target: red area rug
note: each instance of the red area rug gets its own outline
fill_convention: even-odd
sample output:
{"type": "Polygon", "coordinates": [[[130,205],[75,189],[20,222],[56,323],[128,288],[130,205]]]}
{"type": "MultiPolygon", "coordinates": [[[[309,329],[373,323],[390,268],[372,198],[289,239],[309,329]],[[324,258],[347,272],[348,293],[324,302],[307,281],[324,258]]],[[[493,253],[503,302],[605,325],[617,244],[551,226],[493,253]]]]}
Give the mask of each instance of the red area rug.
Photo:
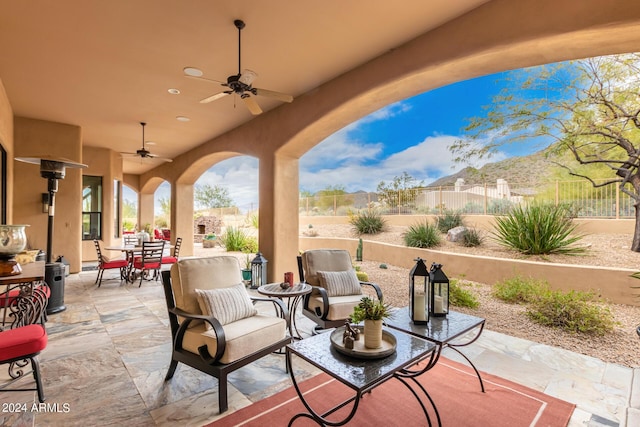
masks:
{"type": "MultiPolygon", "coordinates": [[[[438,409],[444,427],[484,426],[501,427],[532,426],[547,426],[562,427],[567,425],[575,405],[493,375],[482,373],[486,392],[481,392],[479,382],[473,371],[467,366],[441,358],[436,367],[419,377],[420,382],[430,394],[438,409]]],[[[367,427],[374,426],[426,426],[427,422],[420,406],[409,390],[396,379],[391,379],[364,396],[361,401],[356,416],[346,425],[367,427]]],[[[294,388],[290,388],[228,415],[213,423],[208,427],[253,426],[259,427],[272,426],[286,426],[294,415],[305,410],[294,388]]],[[[327,409],[353,395],[353,391],[324,373],[302,383],[301,388],[305,393],[306,399],[315,410],[327,409]]],[[[331,422],[341,420],[351,408],[351,403],[330,417],[331,422]]],[[[318,425],[306,418],[298,418],[292,426],[298,427],[318,425]]],[[[432,422],[436,426],[436,418],[426,399],[419,393],[429,411],[432,422]]]]}

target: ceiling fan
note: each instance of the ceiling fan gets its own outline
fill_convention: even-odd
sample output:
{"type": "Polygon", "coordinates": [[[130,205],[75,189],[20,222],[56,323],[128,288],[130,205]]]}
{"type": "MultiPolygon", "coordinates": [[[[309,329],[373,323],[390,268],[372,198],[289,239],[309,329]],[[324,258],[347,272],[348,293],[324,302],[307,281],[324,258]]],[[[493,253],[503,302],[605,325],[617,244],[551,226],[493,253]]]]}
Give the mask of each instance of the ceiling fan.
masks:
{"type": "Polygon", "coordinates": [[[257,76],[256,72],[246,69],[241,71],[241,30],[245,27],[245,23],[241,20],[235,20],[234,24],[238,30],[238,74],[229,76],[226,82],[227,83],[201,77],[201,71],[199,75],[187,74],[185,68],[185,76],[188,77],[206,81],[219,83],[223,86],[229,89],[215,94],[201,100],[200,103],[208,103],[232,94],[236,94],[240,96],[251,113],[255,115],[261,114],[262,110],[255,100],[252,96],[264,96],[273,98],[288,103],[292,102],[293,96],[265,89],[255,88],[251,85],[257,76]]]}
{"type": "Polygon", "coordinates": [[[131,157],[139,157],[142,159],[154,159],[163,161],[168,162],[172,162],[172,159],[159,157],[153,154],[145,148],[145,144],[144,131],[146,124],[145,122],[139,122],[142,127],[142,148],[137,150],[135,153],[122,152],[119,154],[125,155],[131,157]]]}

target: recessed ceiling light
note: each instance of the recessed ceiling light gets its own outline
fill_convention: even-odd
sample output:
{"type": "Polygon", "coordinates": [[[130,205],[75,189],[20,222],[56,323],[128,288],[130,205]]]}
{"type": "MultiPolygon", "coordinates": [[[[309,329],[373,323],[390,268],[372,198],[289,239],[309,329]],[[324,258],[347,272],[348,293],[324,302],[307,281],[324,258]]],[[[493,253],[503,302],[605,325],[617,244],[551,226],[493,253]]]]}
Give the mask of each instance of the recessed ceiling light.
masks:
{"type": "Polygon", "coordinates": [[[175,95],[180,94],[180,90],[175,88],[170,88],[169,90],[168,88],[168,93],[173,94],[175,95]]]}
{"type": "Polygon", "coordinates": [[[176,118],[177,120],[182,122],[186,122],[190,121],[190,118],[183,116],[177,116],[176,118]]]}
{"type": "Polygon", "coordinates": [[[203,73],[200,69],[193,67],[185,67],[183,70],[185,74],[189,76],[200,77],[204,74],[203,73]]]}

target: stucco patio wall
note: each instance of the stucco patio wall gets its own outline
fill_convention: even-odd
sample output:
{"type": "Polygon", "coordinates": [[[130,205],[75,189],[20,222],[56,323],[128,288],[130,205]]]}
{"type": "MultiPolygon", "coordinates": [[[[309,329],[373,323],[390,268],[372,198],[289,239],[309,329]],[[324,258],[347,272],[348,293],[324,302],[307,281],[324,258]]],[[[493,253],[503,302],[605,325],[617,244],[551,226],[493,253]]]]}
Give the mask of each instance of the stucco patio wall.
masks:
{"type": "MultiPolygon", "coordinates": [[[[629,276],[636,270],[625,269],[546,263],[468,255],[424,249],[413,248],[363,240],[363,259],[393,265],[410,269],[415,264],[414,259],[420,256],[429,264],[436,262],[443,264],[443,270],[451,278],[462,278],[487,284],[491,284],[504,279],[516,276],[528,277],[545,280],[553,289],[566,290],[594,290],[603,298],[611,302],[632,305],[640,305],[640,297],[635,296],[638,292],[631,286],[640,286],[640,281],[629,276]]],[[[348,249],[355,260],[358,239],[343,238],[299,237],[299,250],[326,248],[348,249]]],[[[408,286],[408,276],[407,281],[397,285],[408,286]]]]}

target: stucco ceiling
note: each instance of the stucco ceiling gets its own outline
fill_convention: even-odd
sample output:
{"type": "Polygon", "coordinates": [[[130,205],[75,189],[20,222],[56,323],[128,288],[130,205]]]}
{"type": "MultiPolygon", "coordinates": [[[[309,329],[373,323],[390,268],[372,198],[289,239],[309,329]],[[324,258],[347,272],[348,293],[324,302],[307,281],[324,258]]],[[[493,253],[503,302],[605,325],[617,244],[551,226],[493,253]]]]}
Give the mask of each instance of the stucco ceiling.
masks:
{"type": "MultiPolygon", "coordinates": [[[[220,85],[184,78],[183,68],[189,66],[200,68],[209,79],[222,80],[237,72],[237,30],[233,24],[234,19],[243,19],[247,25],[242,34],[242,67],[258,72],[254,86],[299,96],[344,73],[482,4],[488,0],[366,0],[295,1],[291,0],[187,0],[183,1],[167,0],[30,0],[26,1],[1,1],[0,6],[0,77],[15,115],[81,126],[84,146],[109,147],[118,152],[135,152],[142,144],[141,121],[148,122],[144,138],[156,144],[146,147],[156,155],[172,158],[254,118],[237,96],[230,96],[204,105],[199,100],[222,90],[220,85]],[[177,96],[167,92],[172,87],[181,91],[177,96]],[[179,122],[176,116],[187,116],[191,121],[179,122]]],[[[143,162],[136,158],[125,158],[124,173],[140,173],[160,164],[157,160],[143,162]]],[[[279,101],[258,96],[257,101],[264,111],[279,107],[279,101]]]]}

